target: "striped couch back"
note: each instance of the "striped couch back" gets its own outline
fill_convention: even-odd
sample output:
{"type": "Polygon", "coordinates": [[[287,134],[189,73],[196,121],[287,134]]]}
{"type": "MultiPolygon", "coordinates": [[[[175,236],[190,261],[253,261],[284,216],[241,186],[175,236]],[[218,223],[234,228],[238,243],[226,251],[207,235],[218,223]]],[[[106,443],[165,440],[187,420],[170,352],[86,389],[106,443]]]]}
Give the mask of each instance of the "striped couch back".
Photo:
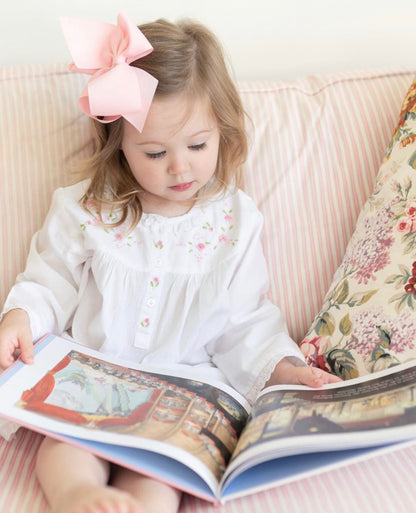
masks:
{"type": "MultiPolygon", "coordinates": [[[[387,144],[397,122],[402,100],[415,74],[415,70],[395,70],[372,70],[310,77],[289,81],[238,83],[242,98],[250,120],[248,127],[251,145],[245,176],[247,192],[253,196],[265,216],[264,245],[271,278],[270,296],[281,308],[286,316],[289,332],[299,342],[319,309],[334,272],[341,260],[360,209],[370,192],[387,144]]],[[[4,299],[18,272],[23,269],[31,236],[40,226],[47,210],[51,193],[55,188],[72,180],[70,172],[75,163],[90,153],[91,145],[87,118],[78,110],[77,99],[85,83],[85,77],[67,72],[66,64],[0,68],[0,207],[1,211],[0,282],[0,305],[4,299]]]]}

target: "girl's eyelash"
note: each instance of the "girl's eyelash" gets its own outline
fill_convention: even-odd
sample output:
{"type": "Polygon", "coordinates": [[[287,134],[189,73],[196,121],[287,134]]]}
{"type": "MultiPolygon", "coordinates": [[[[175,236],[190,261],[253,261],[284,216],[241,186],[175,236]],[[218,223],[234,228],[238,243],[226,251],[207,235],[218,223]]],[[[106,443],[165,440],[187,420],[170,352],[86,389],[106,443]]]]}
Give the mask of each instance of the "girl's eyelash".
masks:
{"type": "Polygon", "coordinates": [[[164,151],[160,151],[162,152],[152,153],[147,153],[148,158],[153,159],[157,159],[162,157],[165,153],[164,151]]]}
{"type": "MultiPolygon", "coordinates": [[[[148,158],[152,159],[156,159],[161,158],[165,155],[166,152],[165,151],[161,151],[161,152],[152,153],[148,153],[146,154],[148,158]]],[[[189,146],[189,149],[196,151],[203,150],[206,146],[207,145],[206,142],[198,144],[189,146]]]]}
{"type": "Polygon", "coordinates": [[[196,151],[204,149],[206,147],[206,143],[204,141],[204,143],[193,145],[189,147],[191,149],[196,151]]]}

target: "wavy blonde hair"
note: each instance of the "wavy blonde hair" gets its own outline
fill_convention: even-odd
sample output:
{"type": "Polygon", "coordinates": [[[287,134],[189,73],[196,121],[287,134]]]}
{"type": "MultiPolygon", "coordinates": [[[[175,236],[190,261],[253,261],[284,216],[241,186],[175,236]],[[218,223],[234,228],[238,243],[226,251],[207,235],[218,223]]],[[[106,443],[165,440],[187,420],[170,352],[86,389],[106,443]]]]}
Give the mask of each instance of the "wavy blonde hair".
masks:
{"type": "MultiPolygon", "coordinates": [[[[229,186],[242,187],[242,166],[247,156],[247,141],[245,129],[245,115],[241,100],[235,85],[229,74],[221,45],[212,32],[202,25],[192,21],[184,20],[174,24],[162,19],[151,23],[140,25],[140,29],[153,47],[153,52],[130,64],[148,72],[158,80],[158,84],[155,97],[160,98],[181,93],[189,94],[191,99],[207,97],[220,131],[219,153],[214,183],[199,192],[198,197],[207,198],[225,191],[229,186]]],[[[133,175],[121,149],[123,133],[123,119],[106,124],[92,120],[94,151],[92,157],[82,164],[81,176],[91,178],[91,183],[81,202],[86,210],[91,210],[91,204],[101,217],[104,208],[115,209],[121,213],[113,227],[120,225],[130,218],[132,229],[139,222],[142,212],[140,197],[142,190],[133,175]]]]}

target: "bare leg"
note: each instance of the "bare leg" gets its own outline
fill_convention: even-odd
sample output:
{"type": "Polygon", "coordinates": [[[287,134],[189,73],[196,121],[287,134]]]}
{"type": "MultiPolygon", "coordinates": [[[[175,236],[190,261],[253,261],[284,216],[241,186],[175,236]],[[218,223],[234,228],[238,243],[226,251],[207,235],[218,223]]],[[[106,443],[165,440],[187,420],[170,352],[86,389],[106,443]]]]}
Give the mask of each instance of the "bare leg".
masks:
{"type": "MultiPolygon", "coordinates": [[[[134,483],[133,475],[140,481],[140,476],[131,472],[127,473],[121,472],[114,486],[108,486],[110,467],[108,463],[81,449],[46,437],[39,450],[36,468],[37,476],[51,507],[52,513],[147,513],[147,504],[158,497],[151,497],[152,493],[144,496],[143,502],[138,493],[131,494],[130,489],[134,483]],[[119,488],[125,480],[126,482],[124,489],[119,488]]],[[[165,503],[163,510],[168,511],[165,503]]]]}
{"type": "Polygon", "coordinates": [[[111,484],[117,488],[126,492],[137,499],[143,505],[145,513],[177,513],[179,508],[182,495],[180,491],[156,480],[139,474],[122,467],[115,467],[111,484]]]}

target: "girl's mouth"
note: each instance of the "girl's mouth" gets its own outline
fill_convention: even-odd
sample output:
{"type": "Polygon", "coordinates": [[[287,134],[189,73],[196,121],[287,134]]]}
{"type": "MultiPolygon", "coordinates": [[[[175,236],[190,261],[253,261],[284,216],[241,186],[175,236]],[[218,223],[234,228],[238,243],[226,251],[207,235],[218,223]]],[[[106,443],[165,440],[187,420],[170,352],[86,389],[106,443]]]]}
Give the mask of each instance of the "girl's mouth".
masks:
{"type": "Polygon", "coordinates": [[[180,192],[188,190],[192,185],[193,183],[193,181],[189,182],[187,182],[175,185],[170,187],[172,190],[180,192]]]}

